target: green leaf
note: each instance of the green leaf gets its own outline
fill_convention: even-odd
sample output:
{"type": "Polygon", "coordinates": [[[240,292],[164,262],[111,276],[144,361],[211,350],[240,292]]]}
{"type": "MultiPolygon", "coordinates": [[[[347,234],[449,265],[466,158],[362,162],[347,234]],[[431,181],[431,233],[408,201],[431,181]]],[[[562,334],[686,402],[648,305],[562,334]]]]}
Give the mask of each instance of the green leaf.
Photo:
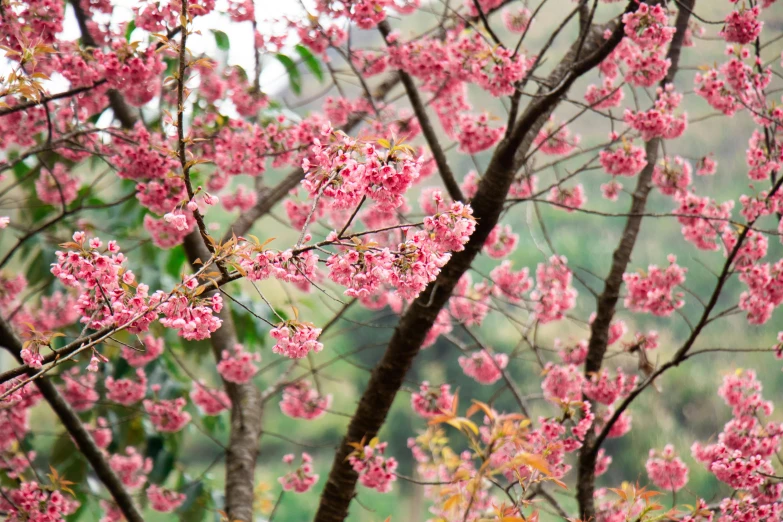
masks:
{"type": "Polygon", "coordinates": [[[215,40],[217,46],[219,50],[228,51],[230,48],[230,41],[228,36],[225,32],[218,30],[212,30],[215,40]]]}
{"type": "Polygon", "coordinates": [[[26,164],[22,160],[14,165],[13,170],[15,176],[17,181],[23,179],[25,175],[26,175],[30,172],[31,168],[26,164]]]}
{"type": "Polygon", "coordinates": [[[185,252],[182,246],[177,246],[171,250],[166,265],[166,272],[177,280],[180,278],[182,267],[186,260],[185,252]]]}
{"type": "Polygon", "coordinates": [[[208,508],[212,505],[211,497],[203,482],[201,481],[186,486],[183,492],[187,493],[187,498],[183,504],[177,511],[180,520],[184,522],[199,522],[203,520],[208,511],[208,508]]]}
{"type": "Polygon", "coordinates": [[[301,44],[297,44],[295,47],[296,51],[302,59],[305,64],[319,81],[319,82],[323,82],[324,78],[323,70],[322,70],[320,62],[310,51],[310,50],[301,44]]]}
{"type": "Polygon", "coordinates": [[[72,440],[70,436],[67,432],[63,432],[55,442],[51,452],[50,464],[56,468],[62,477],[77,484],[82,484],[86,479],[88,468],[87,462],[72,440]]]}
{"type": "Polygon", "coordinates": [[[130,42],[131,34],[132,34],[136,27],[135,21],[131,20],[127,25],[126,27],[125,38],[127,42],[130,42]]]}
{"type": "Polygon", "coordinates": [[[295,62],[289,57],[279,52],[276,56],[277,60],[285,67],[288,73],[291,90],[298,95],[301,93],[301,76],[295,62]]]}

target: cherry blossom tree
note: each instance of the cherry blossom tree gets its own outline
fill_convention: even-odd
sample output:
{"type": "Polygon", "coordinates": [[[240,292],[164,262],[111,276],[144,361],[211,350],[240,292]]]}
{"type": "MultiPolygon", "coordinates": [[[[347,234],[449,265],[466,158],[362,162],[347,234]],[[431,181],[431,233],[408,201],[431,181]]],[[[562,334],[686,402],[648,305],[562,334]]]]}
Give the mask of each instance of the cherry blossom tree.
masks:
{"type": "Polygon", "coordinates": [[[318,498],[310,517],[319,522],[397,517],[361,502],[366,494],[401,496],[402,485],[420,490],[432,521],[596,521],[769,522],[783,519],[782,426],[752,362],[775,366],[783,354],[783,335],[774,326],[783,297],[783,210],[780,7],[774,0],[445,0],[307,0],[276,16],[270,2],[247,0],[97,1],[1,0],[0,19],[4,72],[0,82],[0,344],[4,352],[0,386],[0,513],[6,521],[144,521],[155,511],[166,520],[276,520],[286,498],[318,498]],[[711,425],[712,437],[668,433],[644,420],[639,401],[659,390],[658,402],[674,409],[670,377],[723,352],[737,363],[705,385],[725,402],[725,425],[711,425]],[[652,428],[665,438],[639,456],[612,443],[652,428]],[[720,325],[764,342],[716,347],[711,332],[720,325]],[[342,436],[333,443],[310,445],[299,436],[320,431],[333,417],[342,436]],[[200,442],[216,447],[217,459],[203,469],[183,450],[200,442]],[[390,412],[401,405],[409,422],[402,440],[387,436],[390,412]],[[567,232],[578,237],[591,267],[569,258],[560,238],[567,232]],[[720,151],[702,138],[707,120],[732,136],[720,151]],[[712,496],[688,486],[696,472],[714,479],[712,496]],[[368,373],[358,387],[346,386],[346,366],[368,373]],[[281,418],[304,431],[280,433],[281,418]],[[611,468],[617,460],[635,462],[636,470],[611,468]],[[446,360],[460,373],[444,378],[446,360]],[[739,169],[719,165],[738,156],[739,169]],[[279,469],[270,485],[259,478],[279,469]]]}

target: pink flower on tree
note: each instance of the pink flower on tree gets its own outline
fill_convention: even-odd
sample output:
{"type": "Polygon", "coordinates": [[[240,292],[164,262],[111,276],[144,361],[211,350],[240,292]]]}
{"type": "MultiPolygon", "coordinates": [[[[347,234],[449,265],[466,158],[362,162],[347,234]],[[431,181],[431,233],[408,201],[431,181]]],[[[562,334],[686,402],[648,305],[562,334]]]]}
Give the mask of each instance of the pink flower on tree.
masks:
{"type": "Polygon", "coordinates": [[[668,255],[670,265],[665,269],[661,269],[655,265],[650,265],[647,272],[625,273],[623,279],[627,288],[627,292],[624,303],[627,308],[635,312],[648,313],[658,316],[665,317],[670,315],[677,309],[683,307],[682,293],[674,293],[674,288],[685,282],[685,274],[688,270],[676,264],[676,259],[675,255],[668,255]]]}
{"type": "Polygon", "coordinates": [[[651,449],[645,466],[649,477],[655,486],[663,490],[676,492],[683,488],[686,484],[688,480],[688,468],[676,454],[673,446],[668,444],[659,455],[655,450],[651,449]]]}
{"type": "Polygon", "coordinates": [[[438,389],[432,389],[427,381],[421,383],[419,392],[413,393],[411,399],[411,405],[414,411],[420,416],[424,418],[430,418],[440,414],[445,411],[450,411],[454,398],[450,391],[450,385],[446,384],[442,384],[438,389]]]}
{"type": "Polygon", "coordinates": [[[576,303],[577,291],[571,286],[572,274],[567,265],[567,259],[563,256],[552,256],[547,263],[539,263],[536,272],[536,288],[531,294],[531,298],[536,301],[535,310],[538,321],[543,324],[562,319],[567,311],[575,307],[576,303]]]}
{"type": "Polygon", "coordinates": [[[353,470],[359,474],[359,482],[365,487],[376,490],[382,494],[391,491],[392,484],[397,478],[395,473],[398,463],[393,457],[385,457],[384,454],[387,446],[387,442],[378,442],[377,437],[366,446],[361,443],[350,443],[355,448],[348,458],[353,470]]]}
{"type": "MultiPolygon", "coordinates": [[[[312,457],[304,451],[301,455],[301,463],[299,467],[283,476],[278,478],[278,482],[282,485],[284,491],[293,491],[297,493],[303,493],[309,491],[318,481],[319,475],[313,473],[312,462],[312,457]]],[[[294,454],[287,454],[282,459],[285,464],[293,465],[294,454]]]]}
{"type": "Polygon", "coordinates": [[[143,404],[146,411],[149,416],[152,423],[158,431],[171,433],[178,432],[190,422],[191,418],[189,413],[182,411],[184,407],[187,403],[186,399],[180,397],[172,400],[145,400],[143,404]]]}
{"type": "Polygon", "coordinates": [[[270,331],[270,336],[277,341],[275,345],[272,349],[273,352],[294,359],[299,359],[304,357],[311,352],[318,353],[323,349],[323,345],[317,340],[321,332],[321,328],[316,328],[310,323],[300,322],[296,320],[280,322],[277,326],[270,331]]]}
{"type": "Polygon", "coordinates": [[[111,376],[106,379],[105,384],[107,392],[106,397],[108,400],[113,401],[126,406],[132,405],[142,400],[146,394],[147,382],[146,374],[142,368],[137,368],[136,373],[138,380],[134,381],[126,378],[116,380],[111,376]]]}
{"type": "Polygon", "coordinates": [[[218,373],[227,381],[240,384],[248,382],[256,373],[259,369],[253,362],[260,362],[262,354],[246,352],[242,344],[236,344],[233,349],[233,354],[227,350],[223,350],[220,361],[217,366],[218,373]]]}
{"type": "Polygon", "coordinates": [[[205,415],[210,416],[216,415],[230,408],[232,403],[225,391],[207,388],[201,381],[194,381],[189,395],[194,404],[198,406],[205,415]]]}
{"type": "Polygon", "coordinates": [[[749,44],[755,40],[761,32],[763,26],[763,22],[759,21],[760,7],[756,6],[749,9],[743,5],[740,9],[733,11],[726,17],[724,26],[720,34],[729,43],[749,44]]]}
{"type": "Polygon", "coordinates": [[[152,484],[147,488],[146,493],[147,497],[153,510],[164,513],[169,513],[175,510],[184,503],[186,496],[184,493],[178,493],[161,487],[155,484],[152,484]]]}
{"type": "Polygon", "coordinates": [[[458,361],[465,374],[480,383],[486,385],[494,383],[502,377],[502,371],[507,365],[509,360],[508,355],[501,353],[497,353],[491,356],[486,350],[478,350],[467,356],[460,356],[458,361]]]}
{"type": "Polygon", "coordinates": [[[311,420],[318,418],[323,415],[330,406],[332,399],[332,395],[321,395],[317,390],[312,388],[307,381],[299,380],[283,388],[282,399],[280,402],[280,409],[286,415],[292,418],[311,420]]]}

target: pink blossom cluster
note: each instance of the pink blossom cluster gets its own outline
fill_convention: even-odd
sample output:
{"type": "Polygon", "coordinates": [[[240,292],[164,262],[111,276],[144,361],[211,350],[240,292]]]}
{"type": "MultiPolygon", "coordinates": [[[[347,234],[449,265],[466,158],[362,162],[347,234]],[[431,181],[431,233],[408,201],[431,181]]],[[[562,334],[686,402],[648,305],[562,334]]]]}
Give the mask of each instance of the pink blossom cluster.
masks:
{"type": "Polygon", "coordinates": [[[97,378],[95,373],[88,372],[80,374],[80,368],[74,367],[62,374],[61,376],[63,383],[60,390],[66,400],[76,412],[80,412],[90,410],[95,402],[99,400],[100,396],[95,389],[97,378]]]}
{"type": "MultiPolygon", "coordinates": [[[[739,308],[747,313],[747,319],[750,324],[759,325],[766,323],[771,317],[774,310],[783,303],[783,260],[780,260],[773,265],[769,263],[752,263],[748,266],[741,268],[740,280],[747,286],[747,290],[740,294],[739,308]]],[[[748,246],[752,247],[754,243],[747,241],[740,250],[745,250],[748,246]]],[[[738,252],[737,258],[741,257],[742,252],[738,252]]]]}
{"type": "Polygon", "coordinates": [[[643,140],[648,141],[654,138],[674,139],[680,137],[684,132],[687,126],[687,112],[677,117],[673,113],[682,100],[682,95],[674,92],[672,84],[667,84],[665,89],[658,87],[657,92],[657,98],[653,108],[647,111],[634,111],[626,109],[624,115],[625,122],[640,133],[643,140]]]}
{"type": "Polygon", "coordinates": [[[492,288],[493,295],[503,298],[513,303],[521,301],[524,295],[531,290],[533,286],[533,282],[529,275],[529,271],[526,266],[517,271],[512,270],[512,263],[506,259],[501,264],[494,268],[490,274],[490,279],[493,283],[492,288]]]}
{"type": "Polygon", "coordinates": [[[734,202],[730,200],[721,204],[717,203],[708,197],[700,197],[690,192],[682,192],[674,194],[678,205],[675,210],[678,222],[682,225],[681,230],[683,237],[698,248],[704,250],[719,250],[723,244],[720,236],[728,227],[734,202]]]}
{"type": "Polygon", "coordinates": [[[761,32],[763,26],[763,22],[759,21],[760,9],[759,5],[751,8],[747,8],[743,5],[741,8],[733,11],[726,17],[724,26],[720,34],[729,43],[749,44],[755,40],[761,32]]]}
{"type": "Polygon", "coordinates": [[[157,314],[150,309],[146,285],[136,283],[133,272],[124,268],[125,258],[116,242],[111,240],[103,250],[103,242],[96,238],[87,239],[85,232],[76,232],[73,236],[73,242],[64,244],[71,250],[66,252],[56,251],[57,262],[52,265],[51,272],[64,285],[80,291],[76,307],[81,316],[81,322],[96,329],[112,325],[124,325],[128,323],[128,331],[135,333],[146,331],[150,323],[157,318],[157,314]],[[135,287],[135,295],[130,289],[135,287]]]}
{"type": "Polygon", "coordinates": [[[492,355],[486,350],[478,350],[467,356],[460,356],[458,361],[465,374],[481,384],[492,384],[497,381],[502,377],[502,370],[508,365],[509,359],[508,355],[501,353],[496,353],[492,355]]]}
{"type": "MultiPolygon", "coordinates": [[[[210,299],[204,299],[183,294],[173,295],[165,299],[159,291],[150,302],[155,303],[163,299],[158,309],[163,316],[159,322],[164,326],[178,331],[178,335],[188,340],[202,340],[210,337],[212,333],[218,330],[222,324],[222,320],[215,315],[221,311],[223,306],[222,295],[214,294],[210,299]]],[[[185,282],[189,290],[194,290],[198,287],[196,278],[192,277],[185,282]]]]}
{"type": "Polygon", "coordinates": [[[183,410],[187,403],[186,399],[181,397],[173,400],[145,400],[143,403],[145,410],[149,416],[150,420],[157,430],[161,432],[173,433],[179,431],[189,423],[191,419],[191,415],[183,410]]]}
{"type": "Polygon", "coordinates": [[[572,136],[565,123],[561,124],[556,124],[554,118],[550,117],[549,121],[539,132],[534,140],[534,146],[544,154],[553,155],[564,155],[569,153],[576,149],[580,141],[580,137],[577,135],[572,136]]]}
{"type": "Polygon", "coordinates": [[[515,84],[525,78],[533,62],[523,54],[501,46],[493,46],[478,32],[466,32],[450,31],[444,39],[432,38],[421,38],[390,46],[390,65],[423,80],[425,90],[436,92],[438,86],[446,82],[473,83],[478,85],[494,96],[505,96],[513,94],[515,84]]]}
{"type": "Polygon", "coordinates": [[[606,149],[599,152],[599,160],[602,166],[607,173],[613,176],[626,176],[631,177],[637,175],[647,165],[646,156],[646,150],[642,147],[633,145],[632,142],[623,140],[622,146],[613,150],[606,149]]]}
{"type": "MultiPolygon", "coordinates": [[[[318,474],[313,473],[312,462],[312,457],[304,451],[301,455],[301,464],[294,470],[278,478],[278,482],[282,485],[284,491],[293,491],[297,493],[303,493],[309,491],[317,482],[319,478],[318,474]]],[[[282,459],[285,464],[293,465],[294,454],[287,454],[282,459]]]]}
{"type": "Polygon", "coordinates": [[[575,307],[576,303],[577,291],[571,285],[573,275],[567,264],[567,258],[555,255],[550,258],[548,263],[539,263],[536,272],[536,288],[531,294],[531,298],[536,302],[535,307],[536,318],[540,323],[544,324],[562,319],[567,311],[575,307]]]}
{"type": "Polygon", "coordinates": [[[674,254],[667,257],[670,264],[664,270],[654,265],[649,266],[647,272],[624,273],[623,280],[626,284],[627,292],[624,303],[627,308],[638,313],[650,313],[657,316],[666,317],[683,306],[682,293],[674,293],[674,288],[685,282],[685,274],[688,269],[678,266],[674,254]]]}
{"type": "Polygon", "coordinates": [[[51,170],[47,169],[42,169],[38,179],[35,184],[36,192],[39,199],[44,202],[59,207],[63,207],[69,204],[75,200],[77,196],[77,192],[80,184],[78,179],[66,170],[66,166],[61,163],[57,163],[51,170]]]}
{"type": "Polygon", "coordinates": [[[450,391],[450,385],[444,384],[437,388],[431,388],[428,382],[425,381],[421,383],[419,391],[412,394],[411,401],[412,409],[420,416],[425,419],[433,417],[447,411],[451,411],[454,398],[450,391]]]}
{"type": "Polygon", "coordinates": [[[305,173],[305,178],[302,184],[312,198],[321,197],[328,198],[335,208],[354,208],[363,197],[371,198],[378,204],[392,209],[401,206],[403,202],[403,195],[419,176],[421,165],[405,148],[392,146],[385,147],[373,142],[360,142],[338,132],[332,132],[327,128],[327,132],[317,139],[302,162],[302,168],[305,173]]]}
{"type": "Polygon", "coordinates": [[[377,443],[373,445],[371,440],[371,444],[363,446],[356,444],[356,449],[349,455],[348,460],[354,471],[359,474],[359,482],[365,487],[376,490],[381,493],[386,493],[391,491],[392,484],[397,478],[395,472],[398,465],[397,461],[392,457],[385,457],[384,454],[387,446],[386,442],[377,443]]]}
{"type": "Polygon", "coordinates": [[[659,4],[652,7],[648,4],[644,2],[639,2],[639,7],[635,12],[623,14],[623,20],[625,35],[636,43],[640,47],[644,49],[655,47],[660,47],[670,42],[675,34],[676,28],[668,26],[668,19],[666,9],[659,4]]]}
{"type": "Polygon", "coordinates": [[[228,350],[223,350],[221,354],[221,359],[217,366],[218,373],[227,381],[240,384],[248,382],[258,371],[258,367],[252,363],[261,361],[261,353],[256,353],[246,352],[242,344],[235,344],[233,348],[233,354],[228,350]]]}
{"type": "Polygon", "coordinates": [[[455,287],[449,300],[449,312],[451,317],[455,320],[467,326],[480,325],[489,312],[489,302],[491,291],[491,287],[484,282],[473,285],[471,274],[466,272],[460,279],[455,287]]]}
{"type": "Polygon", "coordinates": [[[129,365],[136,368],[141,367],[158,358],[164,352],[164,340],[161,338],[157,338],[147,334],[142,340],[142,346],[139,350],[127,346],[123,346],[122,351],[122,357],[127,361],[129,365]]]}
{"type": "Polygon", "coordinates": [[[186,496],[184,493],[180,493],[163,488],[155,484],[151,484],[146,491],[147,497],[153,510],[165,513],[169,513],[175,510],[184,503],[186,496]]]}
{"type": "Polygon", "coordinates": [[[280,409],[286,415],[292,418],[311,420],[318,418],[323,415],[330,406],[332,399],[332,395],[322,395],[317,390],[312,388],[308,382],[303,380],[299,380],[283,388],[282,399],[280,402],[280,409]]]}
{"type": "Polygon", "coordinates": [[[111,375],[106,379],[105,384],[107,392],[105,397],[114,402],[127,406],[135,404],[142,400],[146,394],[147,382],[146,374],[141,367],[136,370],[137,381],[125,378],[115,380],[111,375]]]}
{"type": "Polygon", "coordinates": [[[6,487],[2,488],[4,492],[0,499],[0,511],[4,512],[6,522],[55,522],[64,521],[63,517],[74,513],[78,508],[80,503],[69,495],[67,496],[59,490],[50,491],[48,487],[43,487],[35,481],[20,481],[19,486],[6,492],[6,487]]]}
{"type": "Polygon", "coordinates": [[[490,257],[494,259],[502,259],[508,256],[516,249],[519,239],[519,235],[514,233],[510,225],[504,225],[498,224],[492,230],[488,236],[483,248],[484,252],[490,257]]]}
{"type": "Polygon", "coordinates": [[[614,377],[610,376],[608,372],[604,369],[597,373],[593,374],[584,382],[583,389],[585,396],[597,402],[607,405],[612,405],[620,398],[628,395],[636,385],[637,381],[637,375],[629,376],[624,373],[621,368],[618,368],[614,377]]]}
{"type": "Polygon", "coordinates": [[[585,194],[583,185],[579,183],[570,188],[566,188],[561,186],[553,186],[547,197],[548,201],[556,203],[556,207],[569,213],[579,209],[586,203],[587,199],[585,194]]]}
{"type": "Polygon", "coordinates": [[[223,411],[231,408],[231,401],[227,394],[221,390],[208,388],[201,381],[194,381],[189,395],[194,404],[200,408],[204,415],[211,416],[217,415],[223,411]]]}
{"type": "Polygon", "coordinates": [[[532,14],[530,10],[523,6],[516,7],[512,6],[505,9],[501,14],[504,24],[509,32],[523,34],[530,24],[532,14]]]}
{"type": "Polygon", "coordinates": [[[288,320],[280,323],[270,331],[270,336],[277,341],[272,350],[273,352],[294,359],[299,359],[305,357],[309,352],[319,353],[323,348],[323,344],[317,340],[321,332],[321,328],[315,328],[312,324],[308,323],[300,322],[296,320],[288,320]]]}
{"type": "Polygon", "coordinates": [[[655,165],[652,178],[653,183],[663,194],[672,196],[686,192],[690,185],[692,180],[692,167],[688,161],[679,156],[675,156],[673,160],[667,156],[660,162],[655,165]]]}
{"type": "Polygon", "coordinates": [[[584,97],[586,102],[594,109],[606,109],[620,106],[625,95],[621,86],[614,85],[614,78],[605,78],[601,86],[590,84],[587,89],[584,97]]]}
{"type": "Polygon", "coordinates": [[[114,454],[109,457],[108,461],[111,468],[117,475],[123,484],[131,491],[135,491],[141,488],[147,480],[147,475],[152,471],[153,463],[151,457],[144,458],[134,447],[130,446],[125,449],[125,454],[114,454]]]}
{"type": "Polygon", "coordinates": [[[546,366],[544,370],[545,376],[541,386],[544,393],[545,398],[551,401],[569,402],[581,399],[584,377],[582,371],[574,364],[560,365],[556,365],[550,362],[546,366]]]}

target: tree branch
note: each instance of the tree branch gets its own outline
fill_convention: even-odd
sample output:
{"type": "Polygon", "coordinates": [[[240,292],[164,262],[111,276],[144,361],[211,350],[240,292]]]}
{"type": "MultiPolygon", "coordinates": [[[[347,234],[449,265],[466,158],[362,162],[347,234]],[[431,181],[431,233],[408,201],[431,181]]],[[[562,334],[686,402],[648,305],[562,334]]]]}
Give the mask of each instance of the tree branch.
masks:
{"type": "MultiPolygon", "coordinates": [[[[126,519],[130,522],[145,522],[131,496],[106,460],[104,455],[97,446],[77,415],[48,378],[42,378],[35,381],[35,384],[45,399],[62,423],[98,476],[109,492],[126,519]]],[[[21,355],[22,343],[4,317],[0,317],[0,344],[14,356],[18,362],[22,363],[21,355]]]]}
{"type": "MultiPolygon", "coordinates": [[[[516,156],[524,157],[538,132],[574,80],[606,57],[620,41],[619,37],[603,43],[603,31],[591,31],[591,37],[584,47],[595,50],[584,60],[576,64],[562,62],[549,77],[549,85],[559,85],[558,89],[540,98],[526,110],[514,132],[499,143],[471,203],[478,225],[463,251],[454,253],[437,278],[414,301],[400,320],[381,360],[374,369],[340,447],[336,453],[315,519],[316,522],[337,522],[346,519],[358,477],[346,460],[352,448],[347,444],[376,436],[427,333],[431,328],[439,312],[447,302],[458,280],[469,269],[472,262],[482,249],[487,237],[499,219],[503,203],[514,177],[516,156]]],[[[576,52],[576,42],[564,60],[571,60],[576,52]]]]}
{"type": "MultiPolygon", "coordinates": [[[[607,348],[609,328],[614,315],[623,280],[642,222],[648,196],[652,187],[651,180],[661,142],[661,138],[655,138],[646,143],[647,164],[639,175],[630,210],[620,241],[613,254],[612,266],[605,282],[604,290],[597,298],[596,318],[592,323],[585,369],[585,376],[600,371],[607,348]]],[[[594,451],[595,435],[591,429],[587,435],[578,459],[577,497],[581,517],[587,520],[595,517],[594,497],[596,456],[598,451],[594,451]]],[[[681,50],[694,0],[683,0],[690,4],[690,9],[680,9],[675,23],[676,31],[667,54],[672,63],[666,76],[661,83],[661,87],[672,82],[677,71],[681,50]]]]}

